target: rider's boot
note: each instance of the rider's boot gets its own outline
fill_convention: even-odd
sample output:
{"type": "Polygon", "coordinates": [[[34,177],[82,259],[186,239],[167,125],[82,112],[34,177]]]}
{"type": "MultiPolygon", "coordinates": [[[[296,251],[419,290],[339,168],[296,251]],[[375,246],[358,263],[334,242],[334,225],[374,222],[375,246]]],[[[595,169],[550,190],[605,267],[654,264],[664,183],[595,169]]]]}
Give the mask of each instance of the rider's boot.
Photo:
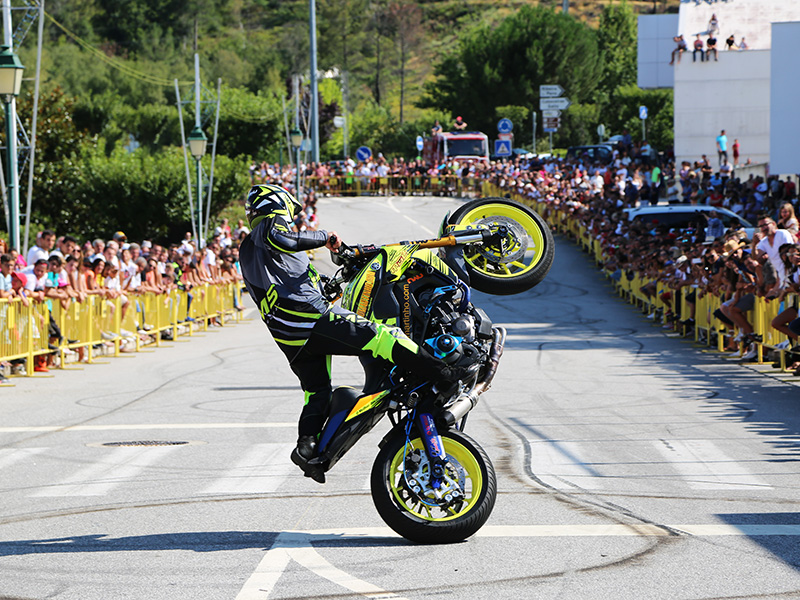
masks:
{"type": "Polygon", "coordinates": [[[291,460],[303,470],[305,476],[310,478],[319,483],[325,483],[325,475],[321,465],[315,464],[310,464],[310,462],[317,454],[317,442],[315,436],[299,436],[296,448],[292,451],[291,460]]]}

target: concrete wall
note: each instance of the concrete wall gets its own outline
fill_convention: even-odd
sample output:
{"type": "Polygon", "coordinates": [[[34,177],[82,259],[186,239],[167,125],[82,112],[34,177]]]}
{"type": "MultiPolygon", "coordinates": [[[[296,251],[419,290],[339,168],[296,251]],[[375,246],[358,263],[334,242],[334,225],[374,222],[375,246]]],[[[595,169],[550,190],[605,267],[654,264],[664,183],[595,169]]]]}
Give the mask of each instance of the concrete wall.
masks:
{"type": "Polygon", "coordinates": [[[716,138],[724,128],[729,141],[728,157],[732,161],[731,147],[735,138],[739,139],[741,150],[740,162],[760,163],[769,161],[770,143],[770,50],[753,50],[744,52],[719,52],[719,62],[692,63],[691,54],[685,54],[680,64],[675,65],[674,111],[675,133],[675,152],[678,163],[683,160],[696,161],[705,153],[717,166],[716,138]]]}
{"type": "Polygon", "coordinates": [[[776,23],[772,25],[771,77],[770,92],[771,102],[770,125],[771,136],[770,141],[770,173],[795,174],[800,172],[800,74],[800,66],[797,61],[800,56],[800,21],[789,23],[776,23]]]}
{"type": "Polygon", "coordinates": [[[716,15],[720,31],[717,35],[719,49],[725,47],[724,40],[733,34],[737,45],[744,36],[750,49],[761,50],[771,49],[771,23],[800,21],[800,2],[796,0],[724,0],[712,2],[705,0],[682,0],[679,13],[680,17],[678,31],[683,34],[690,47],[696,33],[701,35],[703,40],[707,37],[708,25],[712,15],[716,15]]]}
{"type": "Polygon", "coordinates": [[[673,68],[669,64],[671,53],[676,44],[673,39],[678,29],[679,15],[639,15],[638,20],[638,32],[637,85],[642,88],[672,88],[674,81],[673,68]]]}

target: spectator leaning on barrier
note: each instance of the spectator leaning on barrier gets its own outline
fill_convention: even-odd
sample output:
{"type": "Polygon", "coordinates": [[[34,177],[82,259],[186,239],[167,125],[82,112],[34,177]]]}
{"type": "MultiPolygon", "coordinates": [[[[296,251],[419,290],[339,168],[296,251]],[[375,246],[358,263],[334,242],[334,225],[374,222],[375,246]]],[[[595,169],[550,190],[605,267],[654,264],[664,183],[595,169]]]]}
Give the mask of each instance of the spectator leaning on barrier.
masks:
{"type": "Polygon", "coordinates": [[[758,225],[761,232],[765,237],[758,242],[755,250],[765,254],[776,271],[778,281],[782,287],[786,281],[786,271],[785,266],[780,256],[780,247],[785,244],[795,244],[794,239],[791,233],[784,229],[778,229],[774,220],[768,216],[761,216],[758,221],[758,225]]]}
{"type": "Polygon", "coordinates": [[[5,253],[0,256],[0,299],[13,297],[13,291],[11,279],[11,274],[14,266],[13,261],[13,257],[9,254],[5,253]]]}

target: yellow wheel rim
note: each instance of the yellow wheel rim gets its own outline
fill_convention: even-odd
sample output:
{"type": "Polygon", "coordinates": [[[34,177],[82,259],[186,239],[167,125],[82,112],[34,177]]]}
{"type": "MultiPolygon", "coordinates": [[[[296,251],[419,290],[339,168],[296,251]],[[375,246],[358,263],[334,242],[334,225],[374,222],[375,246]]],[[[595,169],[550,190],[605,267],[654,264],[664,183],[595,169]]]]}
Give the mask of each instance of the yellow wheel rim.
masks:
{"type": "Polygon", "coordinates": [[[527,213],[515,207],[503,204],[487,204],[476,207],[461,216],[456,226],[457,230],[468,229],[471,224],[491,222],[495,217],[500,222],[510,219],[520,224],[527,234],[527,240],[523,240],[527,245],[522,256],[510,262],[492,261],[479,252],[465,253],[464,258],[474,269],[495,278],[506,278],[517,277],[533,269],[541,260],[544,255],[545,238],[539,224],[527,213]]]}
{"type": "Polygon", "coordinates": [[[480,465],[471,452],[460,443],[450,438],[442,437],[448,462],[444,484],[450,487],[458,487],[464,496],[460,507],[440,507],[433,502],[433,492],[428,485],[424,485],[423,490],[419,495],[413,494],[408,490],[406,484],[404,459],[407,454],[416,450],[424,454],[424,446],[421,439],[417,438],[398,450],[391,463],[388,484],[397,502],[409,513],[419,518],[429,521],[449,521],[460,517],[468,513],[478,501],[484,486],[483,477],[480,465]],[[463,471],[463,485],[456,485],[453,480],[459,466],[463,471]],[[418,496],[423,496],[425,500],[421,500],[418,496]]]}

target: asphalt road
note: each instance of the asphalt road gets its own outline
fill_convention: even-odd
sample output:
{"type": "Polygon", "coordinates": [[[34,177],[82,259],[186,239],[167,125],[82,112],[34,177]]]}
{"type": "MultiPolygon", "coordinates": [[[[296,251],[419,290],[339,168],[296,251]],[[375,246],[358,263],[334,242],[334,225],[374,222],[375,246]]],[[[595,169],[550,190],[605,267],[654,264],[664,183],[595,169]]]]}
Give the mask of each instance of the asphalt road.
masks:
{"type": "MultiPolygon", "coordinates": [[[[546,281],[530,292],[512,297],[474,296],[473,300],[509,330],[508,344],[494,385],[471,415],[466,431],[486,448],[498,472],[498,501],[486,526],[467,542],[445,546],[417,546],[399,538],[383,525],[369,497],[368,474],[384,429],[380,424],[331,471],[324,487],[304,478],[289,460],[302,395],[284,360],[251,308],[246,322],[213,330],[163,348],[41,378],[26,379],[0,392],[0,598],[94,600],[357,598],[683,599],[800,597],[800,515],[797,502],[800,423],[798,389],[672,338],[617,298],[587,257],[566,240],[558,239],[554,266],[546,281]]],[[[321,199],[321,220],[350,242],[381,242],[433,235],[444,212],[460,202],[441,198],[321,199]]],[[[359,367],[352,359],[334,361],[335,383],[359,383],[359,367]]],[[[331,272],[326,257],[318,253],[318,269],[331,272]]]]}

